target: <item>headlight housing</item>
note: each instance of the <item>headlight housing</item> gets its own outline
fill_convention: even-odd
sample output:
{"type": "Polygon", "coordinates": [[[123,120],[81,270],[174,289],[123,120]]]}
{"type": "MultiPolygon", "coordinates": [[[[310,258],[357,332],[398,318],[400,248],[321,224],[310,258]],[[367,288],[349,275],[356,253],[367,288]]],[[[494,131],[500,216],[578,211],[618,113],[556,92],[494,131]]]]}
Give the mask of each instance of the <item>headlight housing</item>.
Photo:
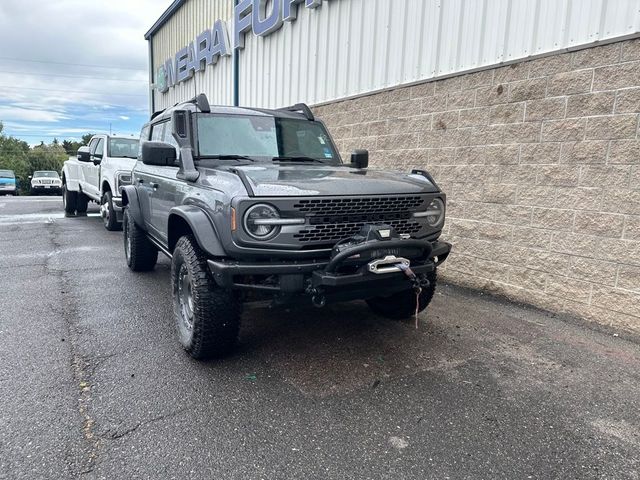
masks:
{"type": "Polygon", "coordinates": [[[131,172],[118,172],[116,175],[116,190],[120,195],[121,191],[121,187],[132,184],[132,176],[131,172]]]}
{"type": "Polygon", "coordinates": [[[441,198],[434,198],[428,206],[426,211],[423,211],[414,213],[414,217],[421,218],[425,218],[428,225],[433,228],[439,227],[443,224],[445,217],[445,204],[441,198]]]}
{"type": "Polygon", "coordinates": [[[271,205],[267,204],[256,204],[249,208],[244,215],[244,228],[248,235],[257,240],[267,240],[273,238],[280,231],[280,215],[277,209],[271,205]]]}

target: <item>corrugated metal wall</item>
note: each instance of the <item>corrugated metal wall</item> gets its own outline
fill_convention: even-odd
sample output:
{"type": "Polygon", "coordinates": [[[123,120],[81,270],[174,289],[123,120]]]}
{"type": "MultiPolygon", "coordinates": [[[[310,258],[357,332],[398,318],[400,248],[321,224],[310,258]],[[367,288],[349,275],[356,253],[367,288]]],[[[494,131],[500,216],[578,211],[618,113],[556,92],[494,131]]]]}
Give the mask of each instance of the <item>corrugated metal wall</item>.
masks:
{"type": "MultiPolygon", "coordinates": [[[[314,104],[517,59],[638,33],[640,29],[640,0],[325,0],[318,9],[299,8],[298,18],[270,36],[261,38],[246,34],[246,48],[240,53],[240,105],[275,107],[301,102],[314,104]]],[[[233,0],[190,0],[154,38],[154,67],[176,52],[217,18],[231,18],[233,0]]],[[[215,102],[232,103],[232,59],[227,58],[208,70],[206,83],[201,83],[198,75],[198,89],[206,91],[215,102]]],[[[166,95],[156,94],[156,105],[169,105],[180,99],[193,96],[194,86],[191,80],[166,95]]]]}
{"type": "MultiPolygon", "coordinates": [[[[153,60],[152,64],[154,79],[158,68],[169,58],[173,58],[178,51],[194,40],[196,36],[206,29],[211,28],[217,19],[230,20],[233,14],[233,0],[190,0],[183,5],[152,39],[153,60]]],[[[233,104],[233,61],[228,57],[222,59],[214,66],[208,66],[204,71],[196,73],[193,79],[177,85],[166,93],[155,92],[155,110],[160,110],[173,105],[178,102],[195,97],[195,93],[206,92],[211,103],[218,104],[233,104]]]]}

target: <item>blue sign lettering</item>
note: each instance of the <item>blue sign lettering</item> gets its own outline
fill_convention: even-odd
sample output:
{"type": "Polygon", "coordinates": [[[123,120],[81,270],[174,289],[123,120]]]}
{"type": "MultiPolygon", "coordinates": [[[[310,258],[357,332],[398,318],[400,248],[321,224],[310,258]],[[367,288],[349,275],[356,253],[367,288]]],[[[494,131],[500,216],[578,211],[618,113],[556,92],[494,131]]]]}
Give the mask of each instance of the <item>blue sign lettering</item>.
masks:
{"type": "MultiPolygon", "coordinates": [[[[155,86],[161,93],[165,93],[172,87],[191,78],[195,73],[204,70],[207,65],[214,65],[223,57],[231,55],[231,44],[226,22],[217,19],[211,28],[201,33],[191,42],[176,53],[175,57],[168,60],[158,68],[156,75],[155,86]]],[[[240,0],[234,8],[233,27],[233,49],[243,49],[245,45],[245,34],[251,30],[256,36],[265,37],[279,30],[283,25],[284,21],[291,22],[295,21],[297,17],[299,4],[304,3],[306,8],[314,9],[322,5],[322,0],[240,0]],[[270,11],[266,10],[270,3],[270,11]]]]}

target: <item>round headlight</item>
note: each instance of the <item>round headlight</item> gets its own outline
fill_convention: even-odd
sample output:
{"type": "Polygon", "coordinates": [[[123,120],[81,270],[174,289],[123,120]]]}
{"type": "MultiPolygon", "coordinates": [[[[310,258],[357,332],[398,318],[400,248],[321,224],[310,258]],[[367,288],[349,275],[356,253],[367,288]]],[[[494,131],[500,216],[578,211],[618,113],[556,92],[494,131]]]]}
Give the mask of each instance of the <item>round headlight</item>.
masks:
{"type": "Polygon", "coordinates": [[[278,220],[280,217],[278,210],[273,206],[266,204],[258,204],[249,208],[245,214],[244,219],[244,223],[245,231],[252,237],[259,240],[267,240],[276,235],[280,228],[276,222],[272,223],[269,221],[278,220]]]}
{"type": "Polygon", "coordinates": [[[445,207],[443,201],[439,198],[435,198],[430,204],[427,209],[425,217],[428,225],[432,227],[436,227],[441,225],[444,220],[445,214],[445,207]]]}

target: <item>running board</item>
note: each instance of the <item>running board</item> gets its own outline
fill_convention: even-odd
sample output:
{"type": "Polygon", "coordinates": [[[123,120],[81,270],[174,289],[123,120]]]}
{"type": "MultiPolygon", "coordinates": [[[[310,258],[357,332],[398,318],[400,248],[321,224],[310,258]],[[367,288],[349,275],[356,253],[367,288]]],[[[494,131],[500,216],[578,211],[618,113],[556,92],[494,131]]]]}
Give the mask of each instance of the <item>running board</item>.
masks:
{"type": "Polygon", "coordinates": [[[167,248],[162,245],[159,241],[152,236],[147,233],[147,237],[156,248],[170,259],[172,258],[172,255],[167,248]]]}

